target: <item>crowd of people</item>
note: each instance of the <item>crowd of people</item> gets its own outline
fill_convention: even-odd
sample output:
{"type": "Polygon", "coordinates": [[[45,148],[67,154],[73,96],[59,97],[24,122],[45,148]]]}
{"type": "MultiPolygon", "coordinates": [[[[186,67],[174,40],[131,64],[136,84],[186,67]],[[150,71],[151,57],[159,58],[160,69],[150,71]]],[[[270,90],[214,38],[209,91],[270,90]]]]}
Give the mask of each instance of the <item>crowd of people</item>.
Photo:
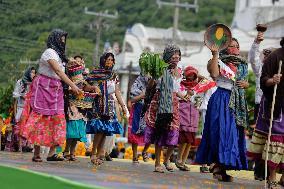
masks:
{"type": "Polygon", "coordinates": [[[202,76],[197,69],[189,65],[182,70],[179,66],[182,53],[178,46],[171,44],[166,46],[162,55],[162,60],[169,65],[164,69],[161,77],[157,79],[141,72],[134,82],[129,92],[131,107],[130,112],[120,93],[118,76],[113,69],[115,62],[115,56],[110,52],[105,52],[100,58],[99,66],[88,73],[85,67],[84,58],[80,55],[67,59],[65,52],[67,33],[59,29],[51,31],[47,41],[47,49],[42,53],[37,70],[33,67],[27,69],[22,78],[18,80],[13,95],[15,99],[14,116],[15,123],[12,132],[8,134],[5,150],[14,151],[15,146],[22,151],[33,151],[33,162],[43,162],[40,151],[41,146],[50,147],[46,161],[61,161],[65,159],[76,161],[75,151],[78,140],[85,143],[90,142],[90,134],[93,134],[92,150],[90,154],[90,162],[97,166],[102,165],[106,158],[111,160],[109,146],[113,146],[113,135],[123,133],[123,127],[119,121],[119,113],[118,108],[122,109],[123,116],[129,118],[128,126],[128,142],[132,144],[133,156],[132,160],[134,164],[138,164],[138,146],[144,146],[142,157],[145,162],[149,159],[147,151],[151,145],[155,144],[155,158],[154,171],[158,173],[173,172],[175,168],[170,160],[174,150],[177,146],[178,154],[174,164],[180,171],[191,171],[187,161],[191,147],[195,143],[200,118],[202,122],[202,138],[196,154],[195,162],[201,165],[200,172],[212,172],[214,179],[227,182],[233,181],[233,177],[227,174],[226,170],[248,170],[248,158],[255,161],[255,180],[264,180],[264,166],[265,152],[269,152],[268,160],[269,172],[268,184],[270,188],[276,188],[280,185],[284,186],[284,175],[277,184],[276,179],[276,170],[284,168],[284,135],[283,107],[284,83],[282,79],[282,74],[277,74],[279,61],[284,61],[284,37],[280,43],[281,47],[277,49],[265,49],[261,52],[259,47],[264,38],[263,33],[259,32],[250,50],[248,59],[240,56],[240,45],[237,39],[233,38],[226,49],[219,51],[218,46],[214,45],[210,48],[213,57],[208,61],[207,67],[211,80],[202,76]],[[248,76],[248,67],[251,64],[256,77],[255,112],[256,127],[247,151],[245,136],[245,131],[249,126],[248,111],[245,90],[249,87],[248,76]],[[272,130],[271,143],[267,147],[267,140],[273,92],[273,86],[278,84],[272,130]],[[65,144],[62,158],[56,152],[56,147],[65,144]],[[161,160],[163,149],[166,149],[162,164],[161,160]],[[200,91],[201,85],[204,89],[200,91]]]}

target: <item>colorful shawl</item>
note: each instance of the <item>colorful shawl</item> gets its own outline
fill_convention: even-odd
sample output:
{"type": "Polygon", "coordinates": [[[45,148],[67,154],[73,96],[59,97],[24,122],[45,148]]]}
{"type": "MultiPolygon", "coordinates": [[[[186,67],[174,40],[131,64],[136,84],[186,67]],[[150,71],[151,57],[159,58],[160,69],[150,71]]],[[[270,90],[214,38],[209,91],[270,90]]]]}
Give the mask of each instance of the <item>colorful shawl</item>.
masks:
{"type": "Polygon", "coordinates": [[[236,119],[236,123],[238,126],[242,126],[246,128],[248,125],[248,120],[247,103],[245,95],[245,90],[241,88],[240,88],[236,85],[236,81],[244,80],[248,81],[248,65],[246,60],[239,56],[229,55],[221,55],[220,58],[225,64],[230,64],[230,63],[234,64],[237,68],[235,79],[236,79],[232,88],[231,93],[230,99],[229,106],[233,111],[235,115],[236,119]]]}
{"type": "MultiPolygon", "coordinates": [[[[169,69],[165,69],[162,76],[161,80],[160,89],[160,96],[158,104],[159,104],[158,110],[157,112],[156,127],[160,127],[168,126],[171,122],[173,118],[173,87],[174,89],[173,82],[173,77],[171,72],[169,69]]],[[[165,47],[163,54],[163,60],[173,66],[176,67],[178,62],[171,62],[171,59],[173,55],[174,55],[177,51],[181,57],[181,52],[179,47],[173,44],[170,44],[165,47]]],[[[159,132],[159,129],[156,131],[159,132]]]]}
{"type": "Polygon", "coordinates": [[[110,119],[109,113],[108,100],[108,92],[107,81],[115,78],[115,74],[113,72],[113,67],[107,69],[105,66],[106,58],[109,58],[107,57],[112,56],[114,60],[114,55],[111,53],[104,53],[100,58],[100,69],[94,69],[89,75],[87,79],[87,81],[96,81],[99,85],[99,87],[101,91],[101,96],[97,99],[96,100],[95,107],[95,111],[97,111],[100,115],[101,119],[105,119],[106,120],[110,119]]]}
{"type": "Polygon", "coordinates": [[[164,72],[161,80],[160,89],[160,96],[158,104],[159,104],[158,110],[157,113],[156,126],[165,126],[169,125],[173,118],[173,77],[170,71],[171,70],[164,70],[164,72]]]}

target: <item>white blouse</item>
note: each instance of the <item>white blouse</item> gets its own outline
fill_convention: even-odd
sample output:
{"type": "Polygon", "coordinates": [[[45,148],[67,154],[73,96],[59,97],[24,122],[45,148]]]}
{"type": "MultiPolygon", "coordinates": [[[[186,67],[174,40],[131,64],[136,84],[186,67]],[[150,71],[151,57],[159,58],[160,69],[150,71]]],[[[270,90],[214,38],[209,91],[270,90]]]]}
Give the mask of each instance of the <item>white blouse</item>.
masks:
{"type": "Polygon", "coordinates": [[[39,66],[38,73],[52,78],[59,79],[60,79],[59,77],[54,71],[48,62],[48,60],[55,60],[59,65],[62,71],[64,72],[64,68],[65,70],[63,63],[61,59],[55,50],[49,48],[45,50],[42,55],[39,62],[39,66]]]}
{"type": "Polygon", "coordinates": [[[220,73],[218,77],[217,77],[215,81],[217,86],[218,87],[225,88],[223,89],[231,90],[234,84],[235,77],[235,73],[224,63],[220,60],[219,59],[218,64],[220,69],[220,73]]]}

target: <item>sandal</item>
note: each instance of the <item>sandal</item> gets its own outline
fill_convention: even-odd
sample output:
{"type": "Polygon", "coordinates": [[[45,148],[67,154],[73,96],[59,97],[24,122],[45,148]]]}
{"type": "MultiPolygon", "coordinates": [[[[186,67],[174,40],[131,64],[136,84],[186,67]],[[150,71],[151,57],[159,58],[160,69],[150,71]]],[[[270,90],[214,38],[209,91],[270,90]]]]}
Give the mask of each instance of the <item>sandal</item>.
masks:
{"type": "Polygon", "coordinates": [[[177,160],[175,163],[175,164],[177,168],[181,169],[185,166],[183,164],[178,162],[177,160]]]}
{"type": "Polygon", "coordinates": [[[183,165],[183,167],[178,169],[182,170],[180,171],[190,171],[190,169],[187,165],[183,165]]]}
{"type": "Polygon", "coordinates": [[[282,180],[282,177],[278,183],[280,185],[283,187],[284,187],[284,180],[282,180]]]}
{"type": "Polygon", "coordinates": [[[229,175],[228,175],[225,173],[215,173],[214,175],[213,173],[213,178],[219,180],[217,181],[228,182],[233,182],[233,177],[229,175]]]}
{"type": "Polygon", "coordinates": [[[105,160],[108,161],[113,161],[113,160],[108,153],[105,157],[105,160]]]}
{"type": "Polygon", "coordinates": [[[210,165],[209,169],[208,169],[210,173],[213,173],[214,168],[216,165],[217,164],[214,163],[210,164],[210,165]]]}
{"type": "Polygon", "coordinates": [[[139,164],[138,158],[136,157],[137,158],[133,158],[133,164],[139,164]]]}
{"type": "Polygon", "coordinates": [[[33,157],[32,160],[34,162],[43,162],[43,161],[40,156],[35,156],[37,157],[33,157]]]}
{"type": "Polygon", "coordinates": [[[70,156],[72,155],[66,153],[69,153],[67,152],[63,152],[63,156],[66,160],[70,160],[70,156]]]}
{"type": "Polygon", "coordinates": [[[93,156],[91,156],[91,163],[97,166],[101,165],[102,163],[103,165],[103,160],[102,160],[99,158],[93,158],[93,156]]]}
{"type": "Polygon", "coordinates": [[[275,181],[269,181],[267,182],[268,186],[268,189],[281,189],[282,188],[280,184],[279,184],[275,181]]]}
{"type": "Polygon", "coordinates": [[[64,158],[59,156],[56,154],[52,155],[51,157],[47,157],[47,161],[64,161],[64,158]]]}
{"type": "Polygon", "coordinates": [[[226,171],[222,169],[216,164],[213,167],[213,178],[219,180],[217,181],[229,182],[233,182],[233,177],[229,175],[227,175],[226,171]]]}
{"type": "Polygon", "coordinates": [[[159,166],[155,166],[155,168],[154,172],[161,173],[165,173],[165,172],[163,168],[161,165],[157,165],[159,166]]]}
{"type": "Polygon", "coordinates": [[[165,167],[167,170],[167,171],[171,172],[174,172],[174,168],[170,165],[170,163],[165,162],[163,163],[165,167]]]}
{"type": "Polygon", "coordinates": [[[147,152],[142,152],[142,157],[144,162],[148,162],[149,158],[147,154],[147,152]]]}
{"type": "Polygon", "coordinates": [[[209,171],[208,167],[204,166],[203,166],[201,167],[200,168],[200,173],[209,173],[209,171]]]}
{"type": "Polygon", "coordinates": [[[74,154],[70,154],[69,162],[70,161],[76,161],[77,159],[74,154]]]}

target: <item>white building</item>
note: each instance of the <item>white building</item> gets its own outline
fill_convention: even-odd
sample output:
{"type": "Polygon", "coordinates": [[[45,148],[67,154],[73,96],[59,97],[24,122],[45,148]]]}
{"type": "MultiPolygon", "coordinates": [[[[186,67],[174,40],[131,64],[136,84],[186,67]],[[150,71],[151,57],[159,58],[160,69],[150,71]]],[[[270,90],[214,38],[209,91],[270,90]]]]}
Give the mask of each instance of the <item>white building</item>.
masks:
{"type": "MultiPolygon", "coordinates": [[[[236,0],[235,14],[233,20],[231,29],[233,37],[237,38],[239,40],[241,52],[243,56],[246,56],[257,33],[255,30],[256,23],[267,23],[269,27],[265,35],[265,39],[261,44],[262,48],[275,47],[279,47],[279,38],[284,36],[284,0],[236,0]]],[[[126,100],[128,87],[139,72],[139,57],[143,50],[148,50],[157,53],[162,54],[164,47],[172,40],[172,28],[165,29],[159,28],[147,27],[139,23],[126,31],[122,51],[116,58],[118,72],[120,73],[121,85],[122,94],[126,100]],[[132,66],[131,73],[129,73],[131,63],[132,66]],[[130,80],[128,75],[132,75],[130,80]]],[[[189,65],[193,66],[199,70],[200,74],[205,76],[209,76],[207,69],[207,63],[211,56],[210,50],[205,46],[203,41],[204,31],[194,32],[178,31],[178,36],[177,45],[181,48],[182,58],[179,65],[182,67],[189,65]]]]}

